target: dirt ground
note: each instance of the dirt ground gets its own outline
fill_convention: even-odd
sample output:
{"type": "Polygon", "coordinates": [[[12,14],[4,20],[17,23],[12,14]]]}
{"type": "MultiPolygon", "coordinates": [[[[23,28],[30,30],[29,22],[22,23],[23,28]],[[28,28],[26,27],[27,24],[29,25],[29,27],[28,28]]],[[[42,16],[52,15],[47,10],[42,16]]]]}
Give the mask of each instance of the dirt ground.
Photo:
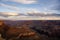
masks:
{"type": "Polygon", "coordinates": [[[2,39],[0,36],[0,40],[3,40],[5,39],[2,39]]]}
{"type": "Polygon", "coordinates": [[[0,40],[4,40],[3,37],[2,39],[0,34],[0,40]]]}

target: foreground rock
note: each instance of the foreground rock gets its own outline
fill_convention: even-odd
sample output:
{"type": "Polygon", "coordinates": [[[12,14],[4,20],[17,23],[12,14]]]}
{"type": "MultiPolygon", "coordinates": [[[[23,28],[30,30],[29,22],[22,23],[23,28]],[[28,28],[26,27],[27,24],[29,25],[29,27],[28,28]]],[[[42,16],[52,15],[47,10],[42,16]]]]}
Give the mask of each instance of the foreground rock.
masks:
{"type": "Polygon", "coordinates": [[[0,31],[1,37],[5,39],[6,40],[40,40],[40,38],[41,38],[39,34],[34,31],[26,26],[18,27],[10,27],[5,24],[3,23],[5,22],[0,21],[0,31]]]}

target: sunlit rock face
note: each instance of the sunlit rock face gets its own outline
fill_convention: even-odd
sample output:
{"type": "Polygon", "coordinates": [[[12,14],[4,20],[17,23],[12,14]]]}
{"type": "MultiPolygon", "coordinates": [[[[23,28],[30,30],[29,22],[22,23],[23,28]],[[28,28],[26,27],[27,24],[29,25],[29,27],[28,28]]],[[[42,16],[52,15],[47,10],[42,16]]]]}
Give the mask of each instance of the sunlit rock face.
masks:
{"type": "Polygon", "coordinates": [[[5,39],[6,39],[10,40],[8,39],[15,40],[40,40],[40,35],[25,25],[20,27],[12,27],[6,25],[6,23],[5,25],[3,21],[0,21],[0,31],[2,32],[0,32],[2,36],[1,37],[5,39]]]}
{"type": "Polygon", "coordinates": [[[26,27],[21,27],[19,28],[9,28],[9,30],[7,32],[8,38],[9,36],[13,38],[10,39],[17,40],[15,39],[20,40],[40,40],[41,37],[39,36],[40,35],[30,29],[26,27]],[[9,35],[8,36],[8,34],[9,34],[9,35]],[[18,36],[17,37],[17,35],[18,35],[18,36]]]}
{"type": "Polygon", "coordinates": [[[1,27],[4,23],[4,22],[0,20],[0,25],[1,27]]]}
{"type": "Polygon", "coordinates": [[[0,34],[3,34],[5,31],[6,30],[8,29],[8,25],[5,24],[3,20],[0,20],[0,34]]]}
{"type": "MultiPolygon", "coordinates": [[[[18,26],[5,26],[6,24],[3,25],[4,22],[3,21],[0,21],[1,25],[0,26],[1,29],[0,30],[2,30],[3,29],[4,30],[4,32],[2,31],[3,33],[2,35],[4,34],[4,36],[2,36],[2,39],[4,37],[5,38],[7,37],[8,38],[8,37],[12,37],[12,38],[10,38],[11,40],[48,40],[48,39],[54,38],[55,39],[55,38],[59,38],[60,37],[60,21],[56,21],[56,20],[43,20],[41,21],[41,20],[36,20],[36,21],[33,21],[31,20],[31,21],[22,21],[23,23],[20,23],[21,21],[14,21],[14,23],[12,23],[13,21],[11,22],[10,20],[10,23],[13,24],[17,22],[19,22],[16,24],[15,25],[19,24],[18,26]],[[5,30],[5,29],[8,29],[8,30],[5,30]],[[10,27],[8,28],[8,27],[10,27]],[[50,37],[52,37],[50,38],[50,37]],[[5,28],[4,27],[5,27],[5,28]],[[4,29],[3,28],[4,28],[4,29]]],[[[9,22],[8,23],[9,23],[9,22]]]]}
{"type": "Polygon", "coordinates": [[[2,31],[4,26],[5,26],[3,21],[1,19],[0,22],[0,34],[2,31]]]}

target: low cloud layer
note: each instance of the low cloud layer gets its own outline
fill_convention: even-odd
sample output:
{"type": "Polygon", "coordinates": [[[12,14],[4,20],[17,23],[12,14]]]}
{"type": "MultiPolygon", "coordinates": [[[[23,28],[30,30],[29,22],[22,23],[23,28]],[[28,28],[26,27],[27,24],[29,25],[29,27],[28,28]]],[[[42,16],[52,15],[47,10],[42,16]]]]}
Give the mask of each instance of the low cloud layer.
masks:
{"type": "Polygon", "coordinates": [[[4,20],[54,20],[55,19],[57,20],[57,19],[60,19],[60,17],[55,17],[55,16],[44,16],[44,17],[42,17],[40,16],[38,17],[38,16],[24,16],[24,15],[20,15],[18,13],[13,13],[13,12],[0,12],[0,19],[4,19],[4,20]],[[19,16],[18,15],[19,15],[19,16]],[[6,17],[5,17],[6,16],[6,17]]]}
{"type": "Polygon", "coordinates": [[[18,16],[20,14],[13,12],[0,12],[0,16],[18,16]]]}

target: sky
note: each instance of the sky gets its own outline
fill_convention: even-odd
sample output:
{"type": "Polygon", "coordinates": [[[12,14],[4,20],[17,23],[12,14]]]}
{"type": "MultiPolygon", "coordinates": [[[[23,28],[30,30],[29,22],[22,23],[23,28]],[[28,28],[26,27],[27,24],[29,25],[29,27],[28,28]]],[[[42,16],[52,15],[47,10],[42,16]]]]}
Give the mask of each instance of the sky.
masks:
{"type": "Polygon", "coordinates": [[[0,12],[20,12],[24,13],[22,12],[34,11],[38,11],[43,12],[47,11],[54,12],[59,12],[60,10],[60,0],[0,0],[0,12]]]}
{"type": "MultiPolygon", "coordinates": [[[[15,13],[13,13],[13,14],[17,14],[18,15],[20,13],[26,14],[27,12],[51,12],[56,14],[60,14],[60,0],[0,0],[0,12],[11,12],[11,13],[7,13],[7,14],[12,14],[12,12],[15,12],[15,13]]],[[[2,14],[5,15],[5,13],[2,14]]],[[[10,16],[9,17],[14,18],[10,16]]],[[[1,16],[0,18],[2,18],[1,16]]],[[[0,13],[1,14],[1,13],[0,13]]],[[[15,16],[14,16],[15,17],[15,16]]]]}

